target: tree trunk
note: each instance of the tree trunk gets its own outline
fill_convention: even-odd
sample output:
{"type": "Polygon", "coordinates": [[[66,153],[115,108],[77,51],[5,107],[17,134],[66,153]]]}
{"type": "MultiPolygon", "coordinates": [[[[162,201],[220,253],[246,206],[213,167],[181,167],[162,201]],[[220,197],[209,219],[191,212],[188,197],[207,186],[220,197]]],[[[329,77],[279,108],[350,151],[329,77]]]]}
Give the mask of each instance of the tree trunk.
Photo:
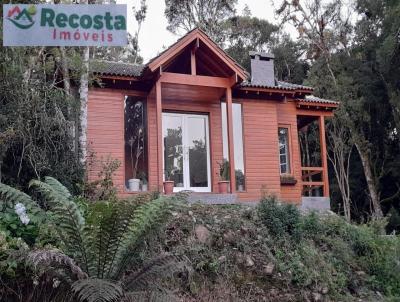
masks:
{"type": "Polygon", "coordinates": [[[79,143],[81,152],[80,153],[80,159],[83,164],[86,160],[87,152],[87,106],[88,92],[89,70],[89,56],[90,54],[89,47],[84,47],[83,52],[83,63],[82,61],[83,69],[80,78],[79,99],[80,97],[80,128],[79,143]]]}
{"type": "Polygon", "coordinates": [[[60,49],[61,59],[61,67],[63,75],[63,80],[64,88],[65,92],[68,97],[71,97],[71,85],[70,80],[68,63],[67,58],[66,51],[64,46],[60,46],[59,49],[60,49]]]}
{"type": "Polygon", "coordinates": [[[375,218],[382,218],[383,214],[380,203],[380,196],[375,179],[373,175],[368,153],[361,148],[359,144],[355,144],[361,159],[362,164],[364,172],[371,201],[372,209],[372,216],[375,218]]]}

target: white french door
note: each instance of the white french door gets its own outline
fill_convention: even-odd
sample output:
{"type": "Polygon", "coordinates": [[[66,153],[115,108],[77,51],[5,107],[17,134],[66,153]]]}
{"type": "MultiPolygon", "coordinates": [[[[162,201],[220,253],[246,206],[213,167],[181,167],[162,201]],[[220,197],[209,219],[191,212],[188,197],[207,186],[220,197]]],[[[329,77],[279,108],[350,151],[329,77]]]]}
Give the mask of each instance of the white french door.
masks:
{"type": "Polygon", "coordinates": [[[174,181],[174,192],[185,190],[191,190],[197,192],[211,192],[210,157],[208,116],[195,114],[167,113],[163,113],[162,117],[163,119],[163,159],[164,180],[166,179],[174,181]]]}

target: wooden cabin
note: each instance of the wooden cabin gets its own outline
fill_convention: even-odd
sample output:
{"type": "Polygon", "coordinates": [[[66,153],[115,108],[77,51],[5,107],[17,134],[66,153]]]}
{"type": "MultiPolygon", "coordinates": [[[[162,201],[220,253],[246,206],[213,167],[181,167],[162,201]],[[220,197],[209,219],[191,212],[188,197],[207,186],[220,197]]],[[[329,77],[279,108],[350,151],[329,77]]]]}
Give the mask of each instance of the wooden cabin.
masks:
{"type": "Polygon", "coordinates": [[[331,116],[338,103],[312,96],[313,88],[277,81],[274,74],[274,56],[266,53],[250,52],[251,75],[199,29],[194,29],[143,66],[109,61],[92,62],[91,69],[101,82],[89,89],[87,125],[87,150],[97,159],[89,167],[89,179],[97,179],[101,166],[100,162],[108,157],[119,160],[120,166],[113,179],[121,197],[147,190],[162,191],[164,180],[173,181],[173,191],[192,191],[201,196],[214,196],[218,199],[220,174],[229,180],[229,195],[240,201],[257,201],[265,193],[274,194],[282,201],[300,204],[304,197],[329,197],[324,119],[331,116]],[[310,123],[319,124],[319,136],[320,162],[315,166],[302,166],[299,135],[310,123]]]}

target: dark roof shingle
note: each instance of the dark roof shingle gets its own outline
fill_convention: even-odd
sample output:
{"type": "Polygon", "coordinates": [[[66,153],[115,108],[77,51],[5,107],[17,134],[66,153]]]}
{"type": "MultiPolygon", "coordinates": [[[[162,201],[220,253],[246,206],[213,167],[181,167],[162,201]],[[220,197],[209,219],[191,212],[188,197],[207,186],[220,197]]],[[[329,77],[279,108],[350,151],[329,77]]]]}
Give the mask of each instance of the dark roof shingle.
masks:
{"type": "Polygon", "coordinates": [[[299,102],[315,103],[324,104],[339,105],[340,103],[341,102],[330,100],[324,99],[317,97],[313,95],[307,95],[306,94],[305,99],[295,99],[299,102]]]}
{"type": "Polygon", "coordinates": [[[146,65],[132,64],[130,63],[116,62],[101,60],[91,60],[90,63],[90,71],[94,73],[103,75],[120,76],[136,77],[140,77],[146,65]]]}
{"type": "Polygon", "coordinates": [[[301,89],[302,90],[308,90],[312,91],[313,89],[312,87],[295,84],[290,83],[281,81],[276,81],[276,85],[272,85],[260,84],[258,83],[256,84],[249,81],[245,81],[240,84],[240,87],[259,88],[272,89],[276,89],[289,90],[289,91],[301,89]]]}

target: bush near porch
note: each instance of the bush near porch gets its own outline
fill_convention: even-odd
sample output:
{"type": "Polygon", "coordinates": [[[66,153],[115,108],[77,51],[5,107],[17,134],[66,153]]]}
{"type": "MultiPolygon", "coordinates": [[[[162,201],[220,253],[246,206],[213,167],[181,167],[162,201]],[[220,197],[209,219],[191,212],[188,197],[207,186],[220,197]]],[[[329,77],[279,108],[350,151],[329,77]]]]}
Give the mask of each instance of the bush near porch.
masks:
{"type": "MultiPolygon", "coordinates": [[[[360,301],[397,301],[400,297],[400,237],[383,235],[384,222],[376,222],[366,225],[352,225],[335,215],[319,216],[315,214],[301,215],[295,206],[278,204],[272,196],[264,198],[258,207],[239,205],[216,206],[161,200],[156,193],[141,195],[129,201],[88,201],[81,197],[69,196],[67,192],[50,179],[45,183],[57,191],[52,191],[44,183],[34,182],[32,186],[39,188],[38,207],[33,204],[25,209],[30,220],[26,225],[12,209],[10,202],[25,202],[31,197],[3,186],[0,194],[3,205],[7,202],[6,213],[1,216],[0,277],[3,285],[0,289],[0,301],[95,301],[96,294],[101,294],[105,301],[149,301],[170,299],[180,301],[360,301]],[[74,221],[84,220],[89,227],[82,234],[95,234],[83,246],[89,247],[90,254],[106,266],[119,243],[110,240],[110,247],[106,249],[99,238],[106,238],[117,232],[111,227],[114,220],[124,224],[123,213],[131,207],[134,214],[130,215],[133,228],[123,232],[126,240],[134,244],[129,248],[134,257],[128,266],[119,266],[125,270],[120,279],[103,280],[103,265],[90,265],[91,269],[82,265],[79,251],[71,249],[71,242],[65,240],[74,234],[65,222],[54,225],[54,218],[75,213],[70,218],[74,221]],[[132,289],[138,290],[141,296],[128,295],[129,289],[124,282],[139,272],[147,272],[150,277],[132,289]],[[154,277],[169,272],[170,278],[160,280],[155,284],[154,277]],[[163,263],[154,262],[158,255],[169,255],[163,263]],[[64,230],[65,239],[60,241],[57,230],[64,230]],[[4,217],[15,218],[12,225],[5,222],[4,217]],[[59,212],[63,205],[69,209],[68,213],[59,212]],[[40,255],[41,248],[53,252],[40,255]],[[52,198],[56,209],[47,201],[52,198]],[[73,276],[77,277],[78,285],[73,283],[73,276]],[[157,295],[149,296],[155,289],[157,295]]],[[[108,268],[112,271],[117,267],[112,265],[108,268]]]]}

